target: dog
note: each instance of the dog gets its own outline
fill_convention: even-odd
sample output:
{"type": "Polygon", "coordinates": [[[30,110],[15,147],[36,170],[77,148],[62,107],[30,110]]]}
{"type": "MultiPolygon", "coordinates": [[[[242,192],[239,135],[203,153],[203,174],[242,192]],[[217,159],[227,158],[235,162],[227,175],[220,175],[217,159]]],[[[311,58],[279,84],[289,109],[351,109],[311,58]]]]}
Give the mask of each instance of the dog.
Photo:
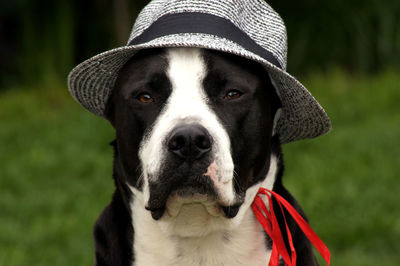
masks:
{"type": "MultiPolygon", "coordinates": [[[[115,190],[111,202],[100,215],[94,227],[95,253],[95,265],[130,266],[175,265],[195,266],[206,265],[267,265],[271,254],[272,242],[255,217],[250,206],[260,186],[274,191],[282,196],[305,218],[304,213],[294,198],[282,185],[284,167],[279,135],[275,130],[275,124],[280,114],[281,103],[278,95],[266,69],[256,62],[232,54],[199,48],[155,48],[138,51],[120,70],[111,96],[108,101],[105,116],[115,129],[113,178],[115,182],[115,190]]],[[[297,265],[318,265],[309,241],[290,216],[285,215],[297,255],[297,265]]],[[[289,246],[282,210],[274,204],[274,209],[287,246],[289,246]]]]}

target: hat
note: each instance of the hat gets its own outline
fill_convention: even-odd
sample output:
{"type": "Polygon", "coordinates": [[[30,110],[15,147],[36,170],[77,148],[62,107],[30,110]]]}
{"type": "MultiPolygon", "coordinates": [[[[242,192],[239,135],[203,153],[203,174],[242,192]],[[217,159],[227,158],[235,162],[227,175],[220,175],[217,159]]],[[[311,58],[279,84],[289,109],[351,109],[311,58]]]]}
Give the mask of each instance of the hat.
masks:
{"type": "Polygon", "coordinates": [[[84,107],[95,114],[104,117],[106,104],[111,94],[120,69],[135,53],[142,49],[165,47],[196,47],[216,50],[244,57],[262,64],[267,70],[281,100],[282,106],[281,114],[276,124],[275,132],[279,133],[281,143],[286,143],[302,139],[316,137],[326,133],[330,130],[331,124],[327,114],[306,88],[292,76],[286,72],[287,38],[284,22],[276,12],[263,0],[152,0],[140,13],[134,25],[126,46],[110,50],[95,56],[76,66],[70,73],[68,79],[69,90],[73,97],[84,107]]]}

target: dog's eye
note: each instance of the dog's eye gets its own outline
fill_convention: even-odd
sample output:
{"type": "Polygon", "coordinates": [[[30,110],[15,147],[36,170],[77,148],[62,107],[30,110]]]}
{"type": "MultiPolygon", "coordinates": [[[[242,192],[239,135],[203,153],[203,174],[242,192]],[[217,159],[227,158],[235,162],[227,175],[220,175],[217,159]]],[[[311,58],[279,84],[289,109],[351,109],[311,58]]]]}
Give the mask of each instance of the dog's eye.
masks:
{"type": "Polygon", "coordinates": [[[236,90],[231,90],[226,94],[225,99],[228,100],[232,100],[240,98],[242,95],[242,93],[240,91],[236,90]]]}
{"type": "Polygon", "coordinates": [[[145,103],[153,103],[154,101],[154,100],[151,96],[150,94],[146,93],[142,93],[138,95],[137,98],[140,102],[145,103]]]}

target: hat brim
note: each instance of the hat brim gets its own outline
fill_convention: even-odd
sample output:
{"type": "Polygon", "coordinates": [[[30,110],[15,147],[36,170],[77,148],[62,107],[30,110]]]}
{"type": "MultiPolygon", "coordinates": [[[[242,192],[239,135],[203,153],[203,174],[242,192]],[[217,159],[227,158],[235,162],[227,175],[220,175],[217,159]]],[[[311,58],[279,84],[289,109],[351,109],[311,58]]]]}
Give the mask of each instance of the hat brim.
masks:
{"type": "Polygon", "coordinates": [[[327,133],[331,128],[331,122],[324,110],[305,87],[296,79],[286,72],[277,67],[261,57],[245,49],[239,45],[229,40],[212,35],[187,33],[164,36],[139,45],[126,46],[110,50],[95,56],[85,61],[74,68],[70,73],[68,77],[68,82],[69,90],[73,97],[85,108],[95,114],[103,117],[107,102],[111,94],[120,69],[131,57],[141,49],[165,47],[193,47],[211,49],[229,53],[244,57],[258,62],[265,66],[268,71],[279,94],[282,104],[282,108],[281,115],[277,123],[275,131],[279,133],[281,144],[287,143],[302,139],[313,138],[327,133]]]}

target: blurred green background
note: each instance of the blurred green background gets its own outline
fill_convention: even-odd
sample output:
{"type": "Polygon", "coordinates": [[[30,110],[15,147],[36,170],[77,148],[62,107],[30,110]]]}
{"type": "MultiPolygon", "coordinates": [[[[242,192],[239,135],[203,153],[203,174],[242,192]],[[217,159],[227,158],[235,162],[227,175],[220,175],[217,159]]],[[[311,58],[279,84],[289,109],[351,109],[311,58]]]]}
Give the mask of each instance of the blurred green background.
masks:
{"type": "MultiPolygon", "coordinates": [[[[112,150],[108,144],[115,136],[108,123],[86,111],[73,101],[67,92],[66,77],[74,65],[100,52],[125,44],[137,13],[147,0],[84,0],[1,0],[0,6],[0,265],[93,265],[92,225],[110,199],[113,189],[111,176],[112,150]]],[[[310,0],[288,1],[268,1],[283,17],[288,28],[289,44],[288,68],[290,72],[299,78],[320,102],[332,119],[333,131],[326,136],[285,145],[286,171],[284,183],[299,201],[311,220],[311,225],[332,251],[332,265],[400,265],[400,180],[399,176],[400,158],[400,0],[370,0],[326,1],[310,0]]]]}

